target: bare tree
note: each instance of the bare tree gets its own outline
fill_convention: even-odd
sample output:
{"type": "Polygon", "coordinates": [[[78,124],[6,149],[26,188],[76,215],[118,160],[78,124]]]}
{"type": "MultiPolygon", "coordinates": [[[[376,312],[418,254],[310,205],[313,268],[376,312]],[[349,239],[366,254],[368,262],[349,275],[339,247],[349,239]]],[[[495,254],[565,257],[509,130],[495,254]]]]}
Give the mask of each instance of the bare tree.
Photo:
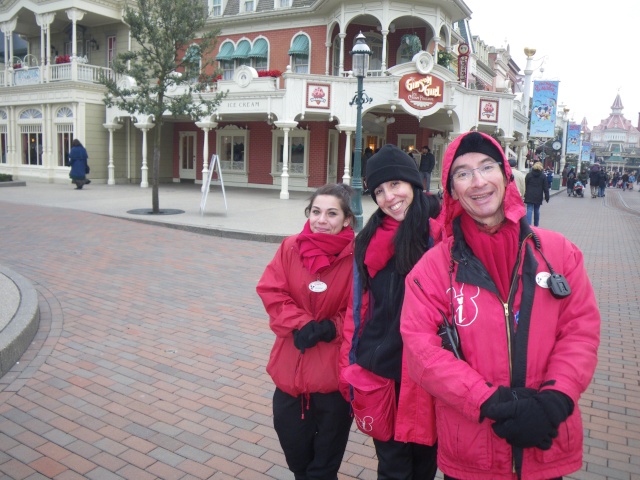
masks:
{"type": "Polygon", "coordinates": [[[163,117],[168,116],[187,115],[194,120],[213,114],[225,94],[220,93],[210,93],[215,83],[216,69],[213,53],[218,32],[214,30],[205,31],[205,24],[208,14],[202,0],[139,0],[126,3],[123,18],[130,28],[131,37],[136,42],[132,50],[118,54],[113,63],[114,77],[103,77],[102,82],[108,90],[103,101],[107,107],[116,107],[133,115],[151,115],[155,123],[152,169],[152,213],[159,214],[159,172],[163,117]],[[123,86],[116,80],[124,75],[134,79],[133,86],[123,86]]]}

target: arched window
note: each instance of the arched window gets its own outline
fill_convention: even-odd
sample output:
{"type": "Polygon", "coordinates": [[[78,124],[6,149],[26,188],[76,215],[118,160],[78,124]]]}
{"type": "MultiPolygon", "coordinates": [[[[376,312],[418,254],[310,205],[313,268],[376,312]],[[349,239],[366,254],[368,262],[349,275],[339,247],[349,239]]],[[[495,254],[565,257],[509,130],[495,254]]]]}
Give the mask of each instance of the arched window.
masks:
{"type": "Polygon", "coordinates": [[[294,38],[288,53],[292,58],[291,65],[294,73],[309,73],[310,40],[305,34],[299,34],[294,38]]]}
{"type": "Polygon", "coordinates": [[[18,122],[20,131],[20,146],[22,157],[22,164],[27,165],[42,165],[42,155],[43,151],[42,136],[42,122],[43,116],[40,110],[33,108],[29,108],[20,113],[18,122]]]}
{"type": "Polygon", "coordinates": [[[381,35],[371,32],[365,33],[366,41],[372,52],[369,62],[369,76],[380,76],[382,73],[381,69],[382,67],[382,39],[381,35]]]}
{"type": "Polygon", "coordinates": [[[7,151],[8,145],[7,146],[8,123],[8,115],[4,109],[0,109],[0,163],[5,164],[7,163],[7,151]]]}
{"type": "Polygon", "coordinates": [[[257,71],[265,70],[269,69],[268,68],[269,47],[266,38],[257,38],[254,42],[252,47],[248,55],[253,63],[254,67],[257,71]]]}
{"type": "Polygon", "coordinates": [[[337,76],[339,75],[340,53],[340,37],[337,35],[334,39],[332,49],[332,75],[337,76]]]}
{"type": "Polygon", "coordinates": [[[250,65],[251,62],[249,58],[249,54],[251,49],[251,43],[245,39],[240,41],[237,45],[232,57],[236,62],[237,67],[244,65],[250,65]]]}
{"type": "Polygon", "coordinates": [[[70,107],[63,106],[57,110],[56,115],[54,120],[55,124],[56,140],[56,154],[57,166],[62,167],[68,165],[68,154],[71,148],[71,144],[74,138],[74,131],[73,112],[70,107]]]}
{"type": "Polygon", "coordinates": [[[221,45],[220,50],[217,56],[216,55],[216,60],[220,62],[220,67],[223,71],[222,75],[222,79],[229,80],[233,79],[234,67],[234,61],[232,55],[234,54],[235,48],[234,44],[230,41],[226,41],[221,45]]]}

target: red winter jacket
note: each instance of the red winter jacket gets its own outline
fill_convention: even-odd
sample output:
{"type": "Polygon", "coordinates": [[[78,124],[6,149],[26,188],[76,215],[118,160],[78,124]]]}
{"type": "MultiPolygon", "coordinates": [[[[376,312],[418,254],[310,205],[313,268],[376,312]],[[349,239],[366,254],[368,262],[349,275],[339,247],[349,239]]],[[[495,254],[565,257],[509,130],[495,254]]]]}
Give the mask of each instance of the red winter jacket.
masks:
{"type": "Polygon", "coordinates": [[[311,393],[327,393],[337,391],[339,379],[338,361],[345,313],[350,293],[352,278],[353,242],[348,245],[331,265],[317,274],[312,274],[303,266],[296,240],[297,234],[284,240],[273,259],[266,268],[256,288],[270,319],[270,326],[276,337],[267,367],[267,371],[277,387],[292,396],[311,393]],[[293,330],[298,330],[310,321],[328,319],[336,324],[336,338],[329,343],[321,342],[302,353],[293,344],[293,330]],[[309,284],[317,280],[324,282],[328,288],[323,292],[311,292],[309,284]]]}
{"type": "MultiPolygon", "coordinates": [[[[594,293],[583,264],[583,257],[578,248],[558,233],[530,227],[519,219],[524,211],[515,183],[511,181],[506,186],[505,215],[508,221],[519,221],[521,231],[516,280],[517,289],[511,301],[502,298],[486,270],[467,246],[459,224],[460,206],[445,191],[445,225],[451,235],[426,253],[407,276],[401,326],[408,372],[419,385],[435,397],[438,440],[438,466],[447,475],[455,478],[494,479],[516,479],[518,470],[524,480],[547,479],[562,476],[581,469],[583,429],[577,400],[588,386],[596,367],[600,328],[600,317],[594,293]],[[500,386],[524,386],[538,390],[553,389],[568,395],[575,404],[575,410],[560,427],[551,449],[544,451],[537,448],[515,449],[494,433],[489,419],[480,422],[480,407],[500,386]],[[452,303],[464,361],[456,359],[449,351],[443,349],[437,331],[442,319],[440,312],[451,313],[452,303]],[[551,271],[548,265],[565,276],[572,292],[564,299],[554,298],[542,278],[551,271]],[[448,280],[451,256],[454,260],[452,283],[448,280]]],[[[455,141],[445,155],[443,178],[447,177],[457,145],[455,141]]],[[[511,177],[506,162],[506,176],[511,177]]]]}

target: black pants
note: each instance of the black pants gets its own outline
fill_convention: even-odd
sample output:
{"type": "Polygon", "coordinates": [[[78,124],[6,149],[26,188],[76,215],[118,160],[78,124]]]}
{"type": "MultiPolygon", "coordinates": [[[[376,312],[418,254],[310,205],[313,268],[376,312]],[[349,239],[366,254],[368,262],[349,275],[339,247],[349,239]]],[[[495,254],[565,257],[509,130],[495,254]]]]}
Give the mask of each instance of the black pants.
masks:
{"type": "Polygon", "coordinates": [[[432,480],[435,476],[437,468],[437,445],[429,446],[413,443],[408,443],[398,442],[392,439],[386,442],[379,441],[374,439],[374,443],[378,459],[378,480],[432,480]]]}
{"type": "Polygon", "coordinates": [[[276,388],[273,399],[274,426],[290,470],[294,473],[296,480],[335,480],[345,451],[352,422],[349,404],[338,391],[326,394],[312,392],[308,401],[304,396],[294,397],[276,388]]]}

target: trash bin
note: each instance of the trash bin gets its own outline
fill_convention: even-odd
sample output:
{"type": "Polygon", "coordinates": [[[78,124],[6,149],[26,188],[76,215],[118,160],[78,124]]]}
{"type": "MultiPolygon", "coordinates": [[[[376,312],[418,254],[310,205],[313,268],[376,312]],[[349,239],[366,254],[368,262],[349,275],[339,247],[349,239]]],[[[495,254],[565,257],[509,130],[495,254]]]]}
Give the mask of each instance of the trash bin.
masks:
{"type": "Polygon", "coordinates": [[[558,190],[560,189],[561,177],[560,175],[554,175],[552,182],[551,189],[554,190],[558,190]]]}

